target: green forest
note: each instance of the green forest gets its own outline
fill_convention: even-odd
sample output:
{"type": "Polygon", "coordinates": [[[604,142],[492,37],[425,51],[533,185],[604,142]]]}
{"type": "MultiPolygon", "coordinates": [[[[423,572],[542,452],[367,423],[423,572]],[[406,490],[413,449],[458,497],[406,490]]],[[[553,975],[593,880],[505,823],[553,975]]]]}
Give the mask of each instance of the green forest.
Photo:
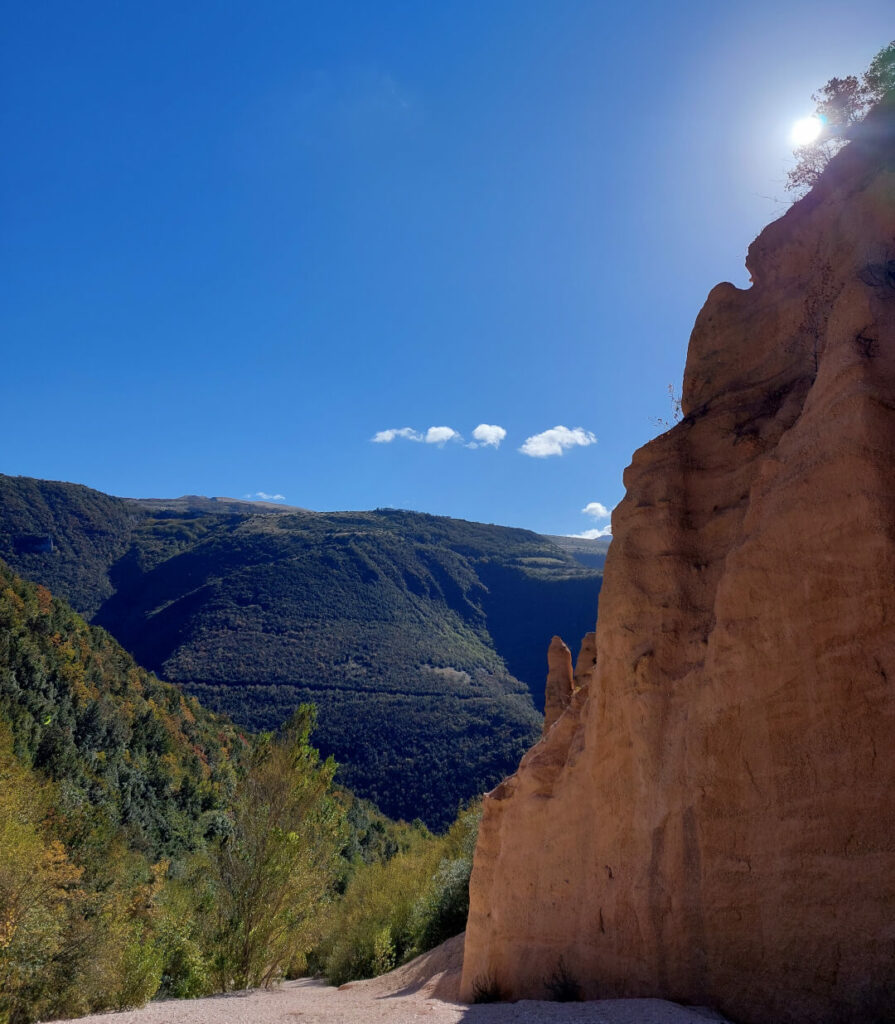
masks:
{"type": "Polygon", "coordinates": [[[571,553],[553,540],[530,532],[396,510],[326,513],[205,498],[142,501],[114,498],[78,485],[0,476],[0,554],[21,574],[52,589],[95,624],[105,627],[138,661],[249,731],[277,729],[301,703],[314,703],[320,712],[315,742],[339,763],[338,781],[395,818],[422,818],[430,827],[443,828],[453,820],[459,805],[493,786],[512,769],[540,732],[547,648],[554,632],[574,645],[594,624],[602,571],[575,559],[602,557],[605,547],[582,554],[580,541],[571,553]]]}
{"type": "Polygon", "coordinates": [[[472,806],[440,837],[420,823],[395,823],[335,783],[336,762],[321,757],[310,741],[317,713],[309,704],[294,710],[279,730],[249,736],[140,667],[104,630],[88,624],[44,587],[23,581],[0,562],[0,1023],[9,1024],[136,1006],[155,996],[185,997],[260,985],[315,969],[335,981],[368,976],[395,965],[462,929],[479,810],[472,806]]]}

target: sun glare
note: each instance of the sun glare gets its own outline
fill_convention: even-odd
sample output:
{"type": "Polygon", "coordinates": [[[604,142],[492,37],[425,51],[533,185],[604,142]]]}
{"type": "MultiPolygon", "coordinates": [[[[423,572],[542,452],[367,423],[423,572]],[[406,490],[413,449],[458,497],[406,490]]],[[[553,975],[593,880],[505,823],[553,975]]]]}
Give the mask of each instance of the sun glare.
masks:
{"type": "Polygon", "coordinates": [[[794,144],[798,146],[811,145],[819,136],[823,126],[822,121],[816,116],[810,116],[798,120],[794,123],[791,133],[791,139],[794,144]]]}

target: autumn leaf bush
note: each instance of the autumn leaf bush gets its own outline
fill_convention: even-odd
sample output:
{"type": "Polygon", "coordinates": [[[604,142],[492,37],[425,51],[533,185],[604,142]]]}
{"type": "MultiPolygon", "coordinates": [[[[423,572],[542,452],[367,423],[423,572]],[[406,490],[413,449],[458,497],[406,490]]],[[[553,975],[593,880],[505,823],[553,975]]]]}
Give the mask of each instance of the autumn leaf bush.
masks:
{"type": "Polygon", "coordinates": [[[78,886],[83,871],[70,862],[62,844],[51,836],[45,825],[49,803],[47,788],[18,762],[12,752],[12,738],[8,727],[0,723],[0,1022],[15,1024],[27,1018],[26,1007],[44,1008],[52,1005],[52,993],[46,989],[53,962],[63,951],[69,936],[67,926],[70,910],[84,897],[78,886]]]}

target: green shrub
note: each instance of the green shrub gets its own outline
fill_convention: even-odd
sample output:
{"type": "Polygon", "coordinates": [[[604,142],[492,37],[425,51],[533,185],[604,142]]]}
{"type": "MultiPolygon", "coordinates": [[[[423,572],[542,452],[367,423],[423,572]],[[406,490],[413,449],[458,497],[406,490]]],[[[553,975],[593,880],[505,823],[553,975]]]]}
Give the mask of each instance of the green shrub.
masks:
{"type": "Polygon", "coordinates": [[[463,930],[468,912],[468,884],[481,807],[476,805],[463,811],[445,835],[435,837],[419,826],[404,836],[404,847],[388,861],[357,866],[342,899],[331,908],[325,936],[315,955],[329,981],[338,985],[350,980],[371,977],[387,971],[463,930]]]}
{"type": "Polygon", "coordinates": [[[396,954],[395,945],[393,941],[390,927],[387,925],[374,936],[372,968],[376,975],[386,973],[396,967],[396,954]]]}
{"type": "Polygon", "coordinates": [[[210,895],[210,888],[206,882],[208,867],[207,857],[195,856],[181,878],[169,878],[162,895],[162,919],[158,930],[163,959],[163,968],[159,994],[169,998],[191,998],[212,993],[210,969],[206,952],[208,937],[201,932],[201,924],[207,917],[207,901],[210,895]]]}
{"type": "Polygon", "coordinates": [[[285,975],[291,963],[311,949],[316,939],[318,915],[331,897],[339,875],[339,852],[345,841],[346,829],[342,805],[332,796],[332,779],[337,767],[331,758],[323,762],[308,740],[316,718],[312,705],[301,705],[276,737],[264,734],[256,744],[247,773],[239,782],[231,806],[232,830],[217,844],[210,859],[212,892],[209,907],[213,950],[212,976],[215,989],[223,991],[271,984],[285,975]]]}
{"type": "Polygon", "coordinates": [[[118,1011],[142,1006],[156,994],[161,983],[163,971],[163,950],[155,941],[155,936],[151,934],[144,934],[142,927],[132,927],[122,950],[118,966],[118,980],[112,999],[112,1007],[118,1011]]]}
{"type": "Polygon", "coordinates": [[[194,940],[182,935],[176,935],[163,946],[164,958],[160,989],[161,993],[172,998],[193,998],[211,993],[209,966],[201,948],[194,940]]]}
{"type": "Polygon", "coordinates": [[[430,949],[464,930],[469,908],[468,887],[481,812],[481,807],[477,804],[460,813],[443,840],[443,856],[434,875],[420,895],[415,905],[413,929],[415,952],[421,952],[430,949]]]}
{"type": "Polygon", "coordinates": [[[333,906],[328,929],[322,944],[322,960],[325,974],[331,983],[338,985],[350,980],[376,976],[387,962],[386,970],[405,960],[415,950],[411,925],[417,895],[427,884],[437,865],[438,855],[433,843],[420,832],[412,848],[398,854],[386,863],[376,863],[358,869],[352,878],[341,901],[333,906]],[[384,957],[386,934],[390,946],[389,955],[384,957]]]}

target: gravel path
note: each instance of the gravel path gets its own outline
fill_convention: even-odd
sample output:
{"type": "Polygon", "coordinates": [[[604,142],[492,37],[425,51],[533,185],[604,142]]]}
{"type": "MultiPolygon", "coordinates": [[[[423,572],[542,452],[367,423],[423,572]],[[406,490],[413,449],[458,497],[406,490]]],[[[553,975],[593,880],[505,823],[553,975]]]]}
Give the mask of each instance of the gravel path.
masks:
{"type": "Polygon", "coordinates": [[[660,999],[630,999],[569,1003],[535,1001],[467,1006],[456,1001],[462,957],[462,935],[385,976],[336,988],[310,978],[285,983],[272,990],[256,990],[191,1000],[175,1000],[151,1003],[139,1010],[79,1018],[79,1024],[375,1024],[379,1022],[399,1024],[568,1024],[726,1024],[722,1017],[708,1010],[687,1008],[660,999]]]}

